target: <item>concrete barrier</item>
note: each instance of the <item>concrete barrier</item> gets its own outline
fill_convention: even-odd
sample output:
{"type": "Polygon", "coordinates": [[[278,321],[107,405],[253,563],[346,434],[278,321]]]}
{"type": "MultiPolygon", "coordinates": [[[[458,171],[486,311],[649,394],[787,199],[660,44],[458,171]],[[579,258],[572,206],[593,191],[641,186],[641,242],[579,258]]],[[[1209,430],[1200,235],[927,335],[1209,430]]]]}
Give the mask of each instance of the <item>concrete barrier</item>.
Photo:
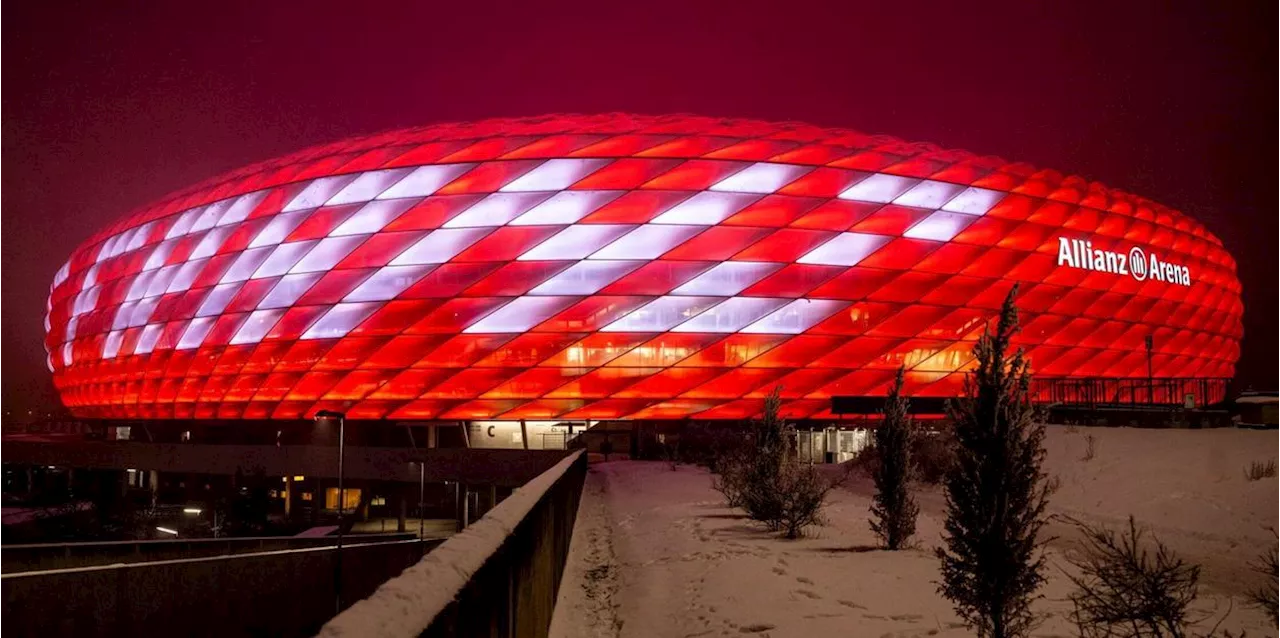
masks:
{"type": "Polygon", "coordinates": [[[471,526],[450,538],[426,557],[326,624],[319,634],[327,638],[375,636],[406,638],[417,636],[477,636],[539,638],[547,636],[568,551],[587,468],[586,453],[578,450],[521,488],[471,526]]]}
{"type": "MultiPolygon", "coordinates": [[[[335,549],[326,547],[200,558],[0,575],[3,592],[3,631],[6,636],[70,637],[75,636],[312,636],[336,612],[335,549]]],[[[382,583],[418,561],[441,541],[409,540],[346,546],[341,552],[343,606],[372,593],[382,583]]]]}

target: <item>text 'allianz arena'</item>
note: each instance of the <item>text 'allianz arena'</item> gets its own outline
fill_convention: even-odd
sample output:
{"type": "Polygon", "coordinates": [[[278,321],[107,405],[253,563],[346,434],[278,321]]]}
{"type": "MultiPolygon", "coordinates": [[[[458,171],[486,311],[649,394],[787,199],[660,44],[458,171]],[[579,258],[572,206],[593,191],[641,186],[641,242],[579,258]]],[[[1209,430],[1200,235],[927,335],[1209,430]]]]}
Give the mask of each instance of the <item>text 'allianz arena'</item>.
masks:
{"type": "Polygon", "coordinates": [[[905,365],[907,392],[920,397],[959,394],[974,342],[1016,281],[1023,328],[1018,338],[1040,378],[1147,378],[1186,378],[1231,377],[1239,353],[1242,307],[1234,260],[1201,224],[1159,204],[1054,171],[883,137],[802,125],[689,117],[606,115],[487,121],[410,129],[333,143],[222,175],[123,218],[76,249],[55,276],[48,305],[46,348],[63,401],[80,417],[298,419],[329,408],[363,419],[737,419],[757,414],[770,390],[781,385],[788,418],[830,417],[831,397],[883,395],[897,368],[905,365]]]}

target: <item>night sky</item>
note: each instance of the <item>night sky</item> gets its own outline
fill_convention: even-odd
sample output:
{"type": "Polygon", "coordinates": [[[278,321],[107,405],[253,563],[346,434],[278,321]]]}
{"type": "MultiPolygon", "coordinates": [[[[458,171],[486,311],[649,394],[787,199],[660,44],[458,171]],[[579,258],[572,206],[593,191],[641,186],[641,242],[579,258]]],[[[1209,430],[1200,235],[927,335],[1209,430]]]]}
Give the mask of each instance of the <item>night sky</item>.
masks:
{"type": "Polygon", "coordinates": [[[224,170],[342,137],[428,123],[557,112],[673,112],[807,122],[936,143],[1082,175],[1177,208],[1204,222],[1238,260],[1246,308],[1240,385],[1277,388],[1277,127],[1276,6],[1269,2],[869,3],[574,3],[349,3],[330,13],[315,3],[218,3],[152,2],[124,10],[101,2],[9,2],[3,11],[3,251],[3,402],[7,411],[56,409],[57,400],[44,362],[42,316],[52,275],[79,241],[135,207],[224,170]]]}

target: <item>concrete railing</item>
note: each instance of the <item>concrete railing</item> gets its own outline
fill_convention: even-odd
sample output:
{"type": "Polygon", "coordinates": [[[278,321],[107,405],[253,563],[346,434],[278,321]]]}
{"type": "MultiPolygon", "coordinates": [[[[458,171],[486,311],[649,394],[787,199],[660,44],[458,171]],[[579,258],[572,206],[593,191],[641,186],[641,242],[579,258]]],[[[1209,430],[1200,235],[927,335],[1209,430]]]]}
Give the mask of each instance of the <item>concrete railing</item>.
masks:
{"type": "MultiPolygon", "coordinates": [[[[3,593],[3,633],[7,636],[75,637],[84,636],[311,636],[337,612],[336,549],[323,547],[213,557],[6,574],[0,577],[3,593]]],[[[416,562],[441,541],[407,540],[346,546],[341,554],[341,599],[344,605],[369,595],[381,584],[416,562]]]]}
{"type": "Polygon", "coordinates": [[[519,489],[473,525],[450,538],[429,555],[326,624],[319,634],[327,638],[375,636],[406,638],[417,636],[466,636],[541,638],[547,636],[587,470],[586,454],[578,450],[519,489]]]}
{"type": "MultiPolygon", "coordinates": [[[[242,537],[65,543],[5,545],[0,553],[0,570],[5,574],[44,570],[65,569],[103,565],[185,559],[202,557],[321,547],[336,544],[336,536],[304,537],[277,536],[273,537],[242,537]]],[[[413,539],[417,534],[407,533],[346,535],[343,544],[350,545],[413,539]]]]}

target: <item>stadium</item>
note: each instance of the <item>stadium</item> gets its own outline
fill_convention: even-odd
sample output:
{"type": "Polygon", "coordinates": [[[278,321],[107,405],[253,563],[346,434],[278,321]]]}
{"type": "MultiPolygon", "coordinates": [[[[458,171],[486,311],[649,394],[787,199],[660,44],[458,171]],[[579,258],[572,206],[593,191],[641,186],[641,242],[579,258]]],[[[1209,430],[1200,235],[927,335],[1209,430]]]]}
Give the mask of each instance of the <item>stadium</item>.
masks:
{"type": "Polygon", "coordinates": [[[901,365],[912,397],[950,397],[960,393],[974,344],[1016,282],[1023,328],[1017,339],[1032,360],[1040,399],[1084,391],[1156,402],[1218,402],[1237,362],[1243,309],[1235,262],[1206,227],[1183,213],[1088,180],[1001,159],[886,137],[804,125],[695,117],[611,115],[492,120],[399,130],[316,147],[218,176],[123,217],[75,248],[51,283],[46,322],[47,361],[64,404],[79,418],[159,420],[302,420],[331,409],[354,419],[400,421],[732,420],[759,414],[766,394],[780,386],[788,419],[831,420],[833,398],[881,397],[901,365]]]}

